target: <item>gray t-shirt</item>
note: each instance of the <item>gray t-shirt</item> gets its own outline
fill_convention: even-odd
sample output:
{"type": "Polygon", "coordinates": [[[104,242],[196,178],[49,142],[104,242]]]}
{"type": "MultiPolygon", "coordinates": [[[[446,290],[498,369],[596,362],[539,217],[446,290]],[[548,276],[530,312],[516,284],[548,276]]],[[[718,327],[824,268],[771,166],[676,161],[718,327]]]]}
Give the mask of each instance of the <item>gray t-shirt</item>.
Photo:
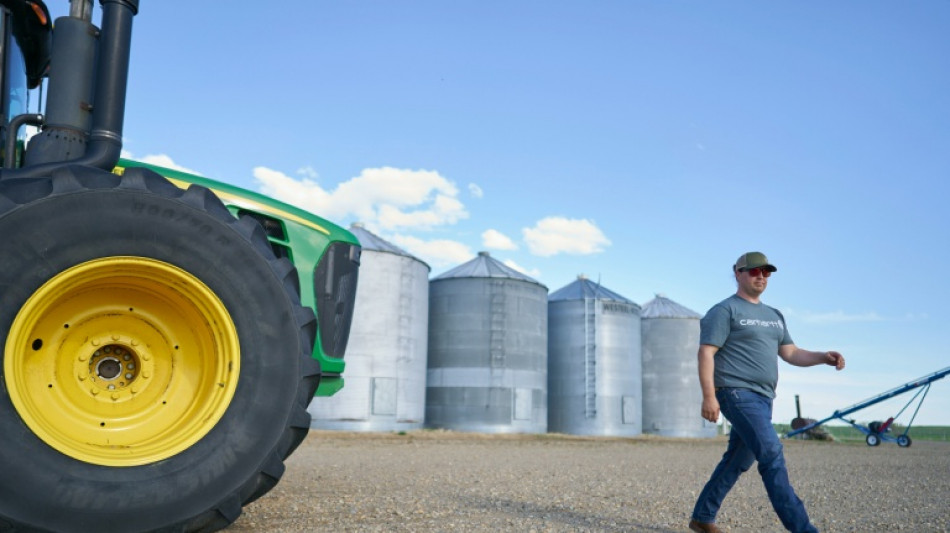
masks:
{"type": "Polygon", "coordinates": [[[783,315],[777,310],[765,304],[754,304],[734,294],[712,307],[701,320],[700,343],[720,347],[715,356],[714,383],[715,387],[732,387],[749,389],[774,399],[778,376],[778,352],[779,346],[793,343],[787,329],[783,315]]]}

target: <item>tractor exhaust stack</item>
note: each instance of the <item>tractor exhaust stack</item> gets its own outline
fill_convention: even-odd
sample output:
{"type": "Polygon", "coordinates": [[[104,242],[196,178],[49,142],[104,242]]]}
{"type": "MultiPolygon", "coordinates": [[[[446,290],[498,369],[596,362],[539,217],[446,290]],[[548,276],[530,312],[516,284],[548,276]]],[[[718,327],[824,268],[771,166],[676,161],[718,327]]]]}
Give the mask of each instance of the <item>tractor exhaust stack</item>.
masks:
{"type": "Polygon", "coordinates": [[[0,179],[46,176],[59,166],[77,164],[110,170],[117,164],[121,151],[133,17],[138,13],[139,0],[100,0],[103,9],[102,28],[98,33],[97,51],[88,0],[72,0],[71,13],[81,17],[64,17],[57,21],[57,28],[69,28],[54,40],[52,69],[50,75],[44,130],[32,139],[24,158],[24,168],[0,170],[0,179]],[[69,61],[56,61],[58,50],[68,50],[69,61]],[[80,61],[75,60],[77,47],[84,52],[80,61]],[[95,90],[90,103],[89,98],[93,86],[95,90]],[[96,55],[99,61],[93,65],[96,55]]]}

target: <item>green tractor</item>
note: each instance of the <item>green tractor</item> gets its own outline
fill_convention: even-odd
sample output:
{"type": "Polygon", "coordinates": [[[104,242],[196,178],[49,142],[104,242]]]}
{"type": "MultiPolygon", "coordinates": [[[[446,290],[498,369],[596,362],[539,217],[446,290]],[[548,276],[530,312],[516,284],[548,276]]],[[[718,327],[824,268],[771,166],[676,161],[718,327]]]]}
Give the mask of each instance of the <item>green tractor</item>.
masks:
{"type": "Polygon", "coordinates": [[[311,421],[306,409],[314,395],[331,395],[342,387],[343,356],[350,330],[361,248],[353,234],[325,220],[259,194],[182,173],[119,159],[133,17],[138,13],[139,0],[101,0],[101,29],[92,25],[92,0],[71,0],[69,15],[53,21],[41,0],[0,0],[0,112],[2,129],[0,183],[0,343],[3,347],[0,393],[0,530],[69,532],[214,531],[233,523],[246,505],[270,490],[281,479],[285,460],[307,435],[311,421]],[[25,95],[47,79],[44,114],[29,114],[25,95]],[[25,125],[41,129],[26,143],[25,125]]]}

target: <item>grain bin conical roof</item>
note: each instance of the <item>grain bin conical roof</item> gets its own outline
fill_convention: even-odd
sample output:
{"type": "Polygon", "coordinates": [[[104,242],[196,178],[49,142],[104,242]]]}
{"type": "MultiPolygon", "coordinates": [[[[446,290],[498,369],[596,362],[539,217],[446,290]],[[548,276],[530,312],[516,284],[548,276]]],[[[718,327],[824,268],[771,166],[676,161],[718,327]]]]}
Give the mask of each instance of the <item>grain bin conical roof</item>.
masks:
{"type": "Polygon", "coordinates": [[[698,319],[703,317],[700,314],[673,301],[658,293],[655,298],[642,306],[641,317],[645,319],[652,318],[693,318],[698,319]]]}
{"type": "Polygon", "coordinates": [[[511,279],[525,281],[546,287],[535,279],[508,266],[491,257],[488,251],[481,251],[475,258],[463,264],[451,269],[440,275],[432,279],[435,280],[442,280],[456,278],[498,278],[511,279]]]}
{"type": "MultiPolygon", "coordinates": [[[[350,225],[350,230],[359,240],[363,250],[369,250],[390,253],[414,259],[425,264],[425,262],[394,244],[382,238],[366,229],[362,223],[356,222],[350,225]]],[[[429,268],[427,263],[425,267],[429,268]]]]}
{"type": "Polygon", "coordinates": [[[631,304],[639,308],[636,303],[605,287],[597,283],[592,281],[583,275],[579,275],[575,281],[556,291],[550,294],[549,301],[575,300],[594,299],[607,300],[631,304]]]}

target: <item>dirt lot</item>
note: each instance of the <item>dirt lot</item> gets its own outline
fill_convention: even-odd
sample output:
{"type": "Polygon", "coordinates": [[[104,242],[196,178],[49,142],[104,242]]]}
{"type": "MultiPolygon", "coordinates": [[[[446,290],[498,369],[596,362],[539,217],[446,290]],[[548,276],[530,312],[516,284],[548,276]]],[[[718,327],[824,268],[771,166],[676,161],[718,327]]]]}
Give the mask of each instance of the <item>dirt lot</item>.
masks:
{"type": "MultiPolygon", "coordinates": [[[[430,431],[411,432],[407,435],[313,431],[289,461],[282,481],[273,491],[248,507],[229,532],[378,531],[606,531],[684,532],[697,494],[726,447],[724,438],[709,440],[638,438],[588,438],[557,435],[488,435],[430,431]]],[[[909,449],[886,443],[873,449],[865,445],[785,440],[790,477],[821,531],[950,531],[950,443],[916,442],[909,449]]],[[[755,468],[742,478],[724,504],[717,523],[727,531],[783,531],[769,503],[755,468]]]]}

